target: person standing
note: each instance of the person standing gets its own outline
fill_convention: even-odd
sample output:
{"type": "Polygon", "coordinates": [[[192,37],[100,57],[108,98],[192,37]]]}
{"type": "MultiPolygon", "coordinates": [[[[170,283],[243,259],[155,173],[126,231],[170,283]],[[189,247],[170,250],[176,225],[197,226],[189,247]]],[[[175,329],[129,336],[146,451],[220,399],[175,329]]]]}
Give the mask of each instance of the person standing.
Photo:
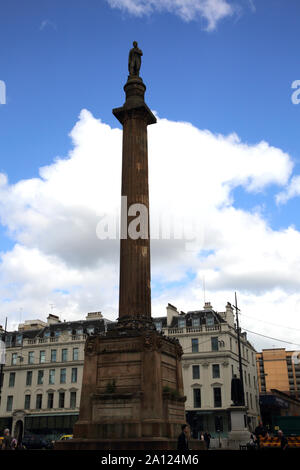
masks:
{"type": "Polygon", "coordinates": [[[288,440],[284,435],[283,431],[282,430],[278,430],[278,438],[279,436],[281,450],[287,450],[288,448],[288,440]]]}
{"type": "Polygon", "coordinates": [[[178,438],[177,449],[179,451],[188,451],[189,449],[188,441],[189,435],[189,429],[187,424],[183,424],[181,427],[182,431],[178,438]]]}
{"type": "Polygon", "coordinates": [[[10,430],[9,429],[5,429],[4,432],[4,438],[2,442],[2,450],[12,450],[12,438],[10,434],[10,430]]]}
{"type": "Polygon", "coordinates": [[[267,431],[265,427],[264,427],[262,422],[259,422],[258,426],[255,429],[254,433],[256,437],[256,440],[258,448],[260,448],[260,438],[263,437],[263,438],[267,435],[267,431]]]}
{"type": "Polygon", "coordinates": [[[206,444],[207,450],[209,449],[210,445],[211,436],[209,432],[207,430],[204,434],[204,440],[206,444]]]}

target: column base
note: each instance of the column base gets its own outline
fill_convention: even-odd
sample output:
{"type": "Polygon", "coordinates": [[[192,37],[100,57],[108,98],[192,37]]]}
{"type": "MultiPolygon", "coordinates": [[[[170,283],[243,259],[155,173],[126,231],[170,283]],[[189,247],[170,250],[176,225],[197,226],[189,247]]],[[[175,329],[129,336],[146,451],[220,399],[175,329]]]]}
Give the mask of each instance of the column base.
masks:
{"type": "MultiPolygon", "coordinates": [[[[101,451],[99,450],[120,451],[154,451],[158,450],[162,451],[171,450],[177,450],[177,439],[157,438],[142,438],[138,439],[73,439],[66,441],[56,441],[54,450],[72,451],[77,450],[94,450],[101,451]]],[[[206,450],[205,442],[198,440],[191,440],[189,443],[190,450],[206,450]]]]}

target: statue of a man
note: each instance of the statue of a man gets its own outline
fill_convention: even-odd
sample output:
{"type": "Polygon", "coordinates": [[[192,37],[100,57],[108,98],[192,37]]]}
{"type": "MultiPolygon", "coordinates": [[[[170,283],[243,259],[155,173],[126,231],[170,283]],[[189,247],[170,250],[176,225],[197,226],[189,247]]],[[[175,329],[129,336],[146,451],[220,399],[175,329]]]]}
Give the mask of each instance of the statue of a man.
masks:
{"type": "Polygon", "coordinates": [[[139,72],[141,65],[141,57],[143,54],[141,50],[137,47],[138,45],[136,41],[134,41],[133,44],[134,47],[130,50],[129,54],[128,65],[129,73],[131,76],[134,75],[139,76],[139,72]]]}
{"type": "Polygon", "coordinates": [[[242,383],[240,379],[235,375],[234,375],[231,382],[231,400],[233,401],[233,405],[236,406],[244,406],[244,393],[242,383]]]}

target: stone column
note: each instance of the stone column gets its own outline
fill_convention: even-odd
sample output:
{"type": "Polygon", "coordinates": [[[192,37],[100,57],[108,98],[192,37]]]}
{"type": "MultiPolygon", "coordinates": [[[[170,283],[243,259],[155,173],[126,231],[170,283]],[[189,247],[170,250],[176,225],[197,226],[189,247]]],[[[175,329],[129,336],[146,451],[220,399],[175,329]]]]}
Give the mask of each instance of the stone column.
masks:
{"type": "Polygon", "coordinates": [[[122,107],[113,109],[113,113],[123,126],[122,182],[121,234],[120,253],[119,317],[119,325],[123,327],[151,327],[151,298],[150,275],[150,240],[149,215],[148,166],[147,126],[156,122],[156,118],[145,103],[144,98],[146,87],[139,76],[129,76],[124,88],[126,95],[126,101],[122,107]],[[134,237],[130,229],[134,229],[134,237]]]}

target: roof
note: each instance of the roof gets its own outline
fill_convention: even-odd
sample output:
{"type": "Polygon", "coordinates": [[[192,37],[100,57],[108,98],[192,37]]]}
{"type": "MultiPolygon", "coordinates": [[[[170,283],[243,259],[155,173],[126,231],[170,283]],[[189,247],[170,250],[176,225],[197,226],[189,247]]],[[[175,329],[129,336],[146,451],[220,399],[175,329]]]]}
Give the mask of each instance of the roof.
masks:
{"type": "MultiPolygon", "coordinates": [[[[171,325],[169,325],[169,328],[178,328],[178,320],[184,318],[186,322],[187,327],[193,327],[193,319],[198,318],[200,319],[200,325],[205,325],[206,323],[207,316],[213,316],[214,320],[214,324],[225,323],[226,322],[219,313],[212,310],[200,310],[196,311],[190,311],[186,313],[182,313],[177,316],[175,314],[172,319],[171,325]]],[[[154,323],[159,321],[162,323],[162,327],[165,328],[167,327],[167,316],[162,317],[153,317],[154,323]]]]}
{"type": "Polygon", "coordinates": [[[83,334],[88,334],[89,328],[93,328],[96,333],[100,333],[114,328],[115,322],[102,318],[100,319],[91,319],[57,323],[48,325],[43,328],[40,328],[27,330],[8,332],[6,334],[7,337],[12,337],[12,343],[14,343],[17,336],[22,336],[23,339],[31,339],[44,337],[45,335],[50,336],[54,336],[56,332],[74,331],[74,334],[78,334],[78,330],[82,330],[83,334]]]}

